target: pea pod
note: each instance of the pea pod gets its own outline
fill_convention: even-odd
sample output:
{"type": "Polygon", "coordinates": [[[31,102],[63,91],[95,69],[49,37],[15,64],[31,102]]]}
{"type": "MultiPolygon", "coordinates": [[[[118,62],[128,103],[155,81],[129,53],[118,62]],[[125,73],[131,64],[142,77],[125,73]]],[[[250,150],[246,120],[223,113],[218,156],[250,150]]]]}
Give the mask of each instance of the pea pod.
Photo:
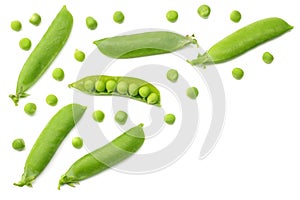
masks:
{"type": "Polygon", "coordinates": [[[193,37],[189,36],[183,36],[179,34],[171,32],[163,31],[156,31],[152,32],[147,32],[136,34],[117,36],[109,38],[105,38],[100,40],[94,41],[94,43],[103,54],[110,57],[115,58],[132,58],[146,56],[168,53],[173,52],[182,48],[190,44],[197,44],[197,41],[193,37]]]}
{"type": "Polygon", "coordinates": [[[57,15],[40,41],[32,52],[29,56],[24,65],[19,75],[15,95],[10,95],[10,97],[14,102],[17,106],[19,99],[28,96],[25,92],[33,86],[46,71],[57,56],[65,44],[71,32],[73,23],[73,18],[71,14],[65,6],[64,6],[57,15]]]}
{"type": "Polygon", "coordinates": [[[32,148],[27,158],[24,169],[24,172],[21,179],[18,183],[14,183],[14,185],[22,187],[24,185],[32,187],[32,183],[45,168],[52,158],[60,145],[64,139],[80,119],[84,113],[87,108],[83,106],[78,104],[69,104],[57,112],[48,123],[39,136],[32,148]]]}
{"type": "Polygon", "coordinates": [[[249,25],[242,28],[228,36],[223,39],[211,47],[204,55],[200,55],[195,59],[187,62],[193,65],[209,64],[216,63],[220,63],[225,62],[239,56],[244,53],[253,48],[277,37],[285,33],[293,28],[293,27],[283,20],[279,18],[267,18],[255,22],[249,25]]]}
{"type": "Polygon", "coordinates": [[[72,164],[68,171],[60,177],[58,189],[60,189],[60,186],[67,184],[70,186],[74,186],[75,183],[79,183],[79,181],[89,178],[117,164],[126,159],[135,153],[144,143],[145,137],[143,130],[143,123],[137,126],[130,129],[115,139],[111,142],[96,150],[84,156],[72,164]]]}
{"type": "Polygon", "coordinates": [[[89,95],[102,96],[119,96],[126,97],[143,102],[153,105],[160,106],[160,93],[158,89],[153,85],[141,79],[130,77],[111,76],[101,75],[97,75],[93,76],[89,76],[81,79],[76,82],[69,84],[69,86],[89,95]],[[146,95],[141,93],[141,89],[149,89],[146,95]],[[114,82],[115,86],[111,89],[107,83],[114,82]],[[102,82],[103,88],[98,89],[97,85],[102,82]],[[135,87],[135,90],[132,90],[133,86],[135,87]],[[117,86],[122,85],[122,88],[117,86]]]}

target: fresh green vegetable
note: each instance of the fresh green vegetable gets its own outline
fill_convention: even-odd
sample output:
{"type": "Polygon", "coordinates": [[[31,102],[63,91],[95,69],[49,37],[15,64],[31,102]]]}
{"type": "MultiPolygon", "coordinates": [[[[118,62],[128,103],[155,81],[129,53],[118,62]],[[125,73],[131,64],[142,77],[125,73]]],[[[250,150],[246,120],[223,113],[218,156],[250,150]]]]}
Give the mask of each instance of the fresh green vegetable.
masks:
{"type": "Polygon", "coordinates": [[[272,54],[268,52],[266,52],[264,53],[262,58],[265,63],[267,64],[271,64],[273,62],[274,58],[272,54]]]}
{"type": "Polygon", "coordinates": [[[57,97],[55,95],[51,94],[47,96],[46,99],[46,103],[51,106],[53,106],[57,105],[58,101],[57,97]]]}
{"type": "Polygon", "coordinates": [[[240,68],[234,68],[232,71],[232,75],[235,79],[240,80],[242,79],[244,75],[244,71],[240,68]]]}
{"type": "Polygon", "coordinates": [[[23,139],[19,138],[17,139],[16,139],[12,142],[12,146],[15,150],[20,151],[24,150],[25,148],[25,143],[23,139]]]}
{"type": "Polygon", "coordinates": [[[199,16],[205,19],[207,19],[209,17],[211,10],[209,6],[207,5],[203,5],[199,6],[197,11],[199,16]]]}
{"type": "Polygon", "coordinates": [[[113,16],[113,20],[117,23],[119,24],[123,23],[123,22],[125,18],[124,14],[120,11],[116,11],[113,16]]]}
{"type": "Polygon", "coordinates": [[[76,48],[74,55],[74,57],[77,61],[82,62],[85,60],[85,53],[77,49],[76,48]]]}
{"type": "Polygon", "coordinates": [[[198,93],[199,93],[197,88],[195,87],[189,87],[186,92],[186,94],[189,98],[194,99],[196,99],[198,95],[198,93]]]}
{"type": "Polygon", "coordinates": [[[268,41],[280,36],[293,28],[293,27],[283,20],[279,18],[265,18],[267,19],[260,20],[249,25],[233,33],[217,43],[210,48],[204,55],[200,55],[195,59],[188,62],[192,65],[199,65],[225,62],[243,54],[244,53],[253,48],[268,41]]]}
{"type": "Polygon", "coordinates": [[[18,32],[22,29],[22,25],[20,21],[16,20],[15,20],[11,22],[11,29],[18,32]]]}
{"type": "Polygon", "coordinates": [[[38,26],[41,22],[41,17],[38,13],[34,13],[29,20],[30,23],[36,26],[38,26]]]}
{"type": "Polygon", "coordinates": [[[24,107],[24,112],[29,115],[31,115],[31,116],[35,114],[36,110],[37,109],[36,104],[32,103],[27,103],[24,107]]]}
{"type": "Polygon", "coordinates": [[[178,12],[174,10],[171,10],[166,13],[166,17],[168,21],[173,23],[177,21],[178,17],[178,12]]]}
{"type": "Polygon", "coordinates": [[[164,120],[167,124],[171,125],[175,123],[176,118],[174,114],[167,114],[164,116],[164,120]]]}
{"type": "Polygon", "coordinates": [[[172,82],[176,82],[178,79],[178,75],[179,77],[178,72],[178,71],[174,69],[170,69],[169,71],[168,69],[167,75],[167,79],[172,82]]]}
{"type": "Polygon", "coordinates": [[[19,45],[21,49],[26,51],[30,50],[31,46],[31,40],[28,38],[23,38],[19,41],[19,45]]]}
{"type": "Polygon", "coordinates": [[[80,149],[83,145],[83,141],[81,137],[74,137],[72,140],[72,144],[74,148],[80,149]]]}
{"type": "Polygon", "coordinates": [[[48,164],[54,155],[60,145],[64,139],[80,119],[84,113],[87,107],[77,104],[69,104],[57,112],[48,123],[41,133],[37,139],[30,152],[27,158],[24,168],[24,172],[21,179],[18,183],[13,184],[21,187],[25,185],[31,187],[33,182],[45,168],[48,164]]]}
{"type": "Polygon", "coordinates": [[[240,21],[241,19],[241,13],[239,11],[235,10],[231,12],[230,17],[231,21],[235,22],[236,23],[240,21]]]}
{"type": "Polygon", "coordinates": [[[57,68],[53,70],[52,75],[53,78],[58,81],[62,81],[64,78],[64,73],[63,69],[59,68],[57,68]]]}
{"type": "Polygon", "coordinates": [[[158,89],[151,84],[143,80],[131,77],[107,76],[103,75],[97,76],[89,76],[75,82],[68,86],[90,95],[101,96],[118,96],[127,97],[132,99],[141,101],[153,105],[160,106],[160,93],[158,89]],[[87,84],[90,87],[86,87],[87,84]],[[105,84],[105,89],[104,87],[105,84]]]}
{"type": "Polygon", "coordinates": [[[91,30],[95,30],[97,27],[98,23],[97,22],[93,17],[90,16],[86,18],[86,26],[91,30]]]}
{"type": "Polygon", "coordinates": [[[102,122],[104,120],[105,116],[104,112],[100,111],[102,110],[97,110],[95,111],[94,111],[92,116],[95,121],[98,122],[102,122]]]}
{"type": "Polygon", "coordinates": [[[197,44],[197,42],[193,36],[183,36],[173,32],[161,31],[156,31],[154,32],[147,32],[136,34],[117,36],[109,38],[105,38],[100,40],[94,41],[94,43],[103,54],[110,57],[115,58],[131,58],[147,56],[160,54],[173,52],[191,44],[197,44]]]}
{"type": "Polygon", "coordinates": [[[117,123],[121,125],[124,125],[126,123],[128,116],[129,115],[125,112],[120,110],[121,111],[119,111],[116,113],[114,118],[117,123]]]}
{"type": "Polygon", "coordinates": [[[72,164],[68,171],[60,177],[58,189],[63,185],[66,184],[73,187],[75,183],[76,184],[83,180],[91,177],[117,164],[126,159],[138,151],[143,144],[145,139],[143,128],[143,123],[137,126],[130,129],[115,139],[111,142],[96,150],[84,156],[72,164]]]}
{"type": "Polygon", "coordinates": [[[45,34],[33,51],[31,53],[24,65],[19,75],[15,95],[10,95],[10,97],[14,102],[17,106],[20,98],[24,98],[28,96],[25,92],[29,89],[35,84],[48,68],[55,59],[63,47],[67,40],[70,34],[72,28],[73,22],[73,18],[70,12],[64,6],[55,18],[45,34]]]}

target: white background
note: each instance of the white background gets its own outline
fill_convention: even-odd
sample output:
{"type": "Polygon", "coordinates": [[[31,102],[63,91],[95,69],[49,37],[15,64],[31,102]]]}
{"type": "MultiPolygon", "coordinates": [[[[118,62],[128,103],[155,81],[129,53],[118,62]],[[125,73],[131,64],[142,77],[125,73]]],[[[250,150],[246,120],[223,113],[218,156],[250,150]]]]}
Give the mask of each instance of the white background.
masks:
{"type": "MultiPolygon", "coordinates": [[[[134,0],[120,1],[116,0],[104,1],[69,1],[65,0],[39,1],[31,0],[23,1],[10,0],[0,6],[0,41],[1,46],[0,111],[1,121],[0,132],[1,136],[0,145],[0,199],[8,198],[37,199],[48,197],[63,199],[69,198],[76,199],[89,198],[96,199],[158,199],[257,199],[299,199],[300,164],[299,159],[300,146],[299,125],[300,102],[299,87],[299,65],[298,61],[299,28],[298,9],[294,0],[279,1],[261,0],[242,1],[232,0],[223,1],[219,0],[202,1],[198,0],[183,1],[177,0],[158,0],[146,1],[134,0]],[[49,119],[63,106],[73,101],[73,90],[66,88],[67,84],[76,80],[78,72],[82,64],[75,61],[72,55],[76,47],[82,50],[88,55],[95,49],[94,40],[119,34],[125,31],[142,28],[164,28],[183,34],[195,34],[201,46],[206,49],[228,34],[254,21],[271,16],[281,17],[296,28],[279,38],[261,46],[230,62],[217,65],[226,92],[226,119],[221,138],[212,153],[202,161],[198,159],[200,150],[206,134],[211,114],[209,97],[204,84],[199,80],[191,80],[191,84],[199,84],[200,95],[198,101],[201,112],[201,123],[197,137],[185,155],[172,165],[158,172],[140,175],[125,174],[110,170],[84,181],[74,189],[65,185],[60,192],[56,188],[58,179],[76,159],[87,153],[85,148],[77,150],[72,147],[71,138],[78,135],[75,128],[66,139],[51,162],[34,183],[33,188],[19,188],[12,185],[21,177],[26,158],[35,140],[49,119]],[[39,82],[28,92],[33,95],[21,101],[16,108],[7,96],[14,92],[19,72],[30,52],[23,52],[18,46],[19,38],[29,37],[35,46],[57,13],[65,4],[74,16],[74,27],[67,44],[59,56],[39,82]],[[62,67],[67,75],[62,83],[52,80],[51,73],[55,67],[62,67]],[[199,17],[197,13],[198,6],[207,3],[212,9],[210,17],[206,20],[199,17]],[[17,137],[25,138],[26,148],[23,152],[14,151],[10,143],[17,137]],[[38,107],[37,114],[31,118],[23,112],[23,106],[29,102],[35,102],[38,107]],[[88,30],[85,25],[85,17],[91,15],[98,20],[98,28],[94,31],[88,30]],[[231,71],[235,67],[243,67],[246,76],[240,82],[232,78],[231,71]],[[33,12],[38,12],[42,17],[42,25],[35,27],[27,22],[33,12]],[[45,97],[51,93],[57,94],[60,103],[55,107],[48,106],[45,102],[45,97]],[[178,22],[171,24],[165,18],[165,13],[174,8],[179,14],[178,22]],[[125,22],[121,25],[112,22],[112,14],[117,10],[121,10],[125,15],[125,22]],[[272,65],[267,65],[260,59],[264,51],[269,51],[276,57],[272,65]],[[242,20],[236,24],[230,21],[229,14],[234,8],[242,12],[242,20]],[[10,30],[10,22],[16,19],[22,20],[23,28],[19,33],[10,30]]],[[[114,132],[115,136],[121,133],[112,120],[111,108],[105,104],[110,99],[106,98],[97,107],[106,112],[106,120],[103,124],[106,134],[112,138],[107,131],[114,132]]],[[[147,125],[149,118],[142,109],[147,109],[147,105],[136,104],[139,110],[129,113],[133,118],[140,119],[147,125]]],[[[154,148],[160,148],[168,141],[165,136],[163,141],[150,142],[142,151],[147,152],[154,148]]],[[[182,71],[190,66],[182,62],[182,67],[172,60],[168,63],[164,57],[158,57],[163,64],[173,66],[182,71]]],[[[176,134],[175,127],[165,127],[166,134],[176,134]]],[[[171,110],[166,104],[165,110],[180,115],[180,109],[171,110]]],[[[173,97],[169,94],[164,101],[172,102],[173,97]]]]}

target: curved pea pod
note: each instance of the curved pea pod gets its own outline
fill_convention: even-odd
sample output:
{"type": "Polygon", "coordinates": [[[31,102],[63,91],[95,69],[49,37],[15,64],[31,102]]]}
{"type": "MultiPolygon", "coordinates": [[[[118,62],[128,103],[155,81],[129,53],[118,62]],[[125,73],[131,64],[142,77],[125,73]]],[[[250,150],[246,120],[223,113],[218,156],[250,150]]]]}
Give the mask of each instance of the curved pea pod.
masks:
{"type": "Polygon", "coordinates": [[[60,189],[60,186],[67,184],[70,186],[74,186],[78,182],[91,177],[117,164],[131,156],[140,149],[144,142],[145,138],[143,127],[143,123],[137,126],[130,129],[115,139],[111,142],[92,152],[84,156],[72,164],[68,171],[60,177],[58,189],[60,189]]]}
{"type": "Polygon", "coordinates": [[[130,77],[113,76],[99,75],[89,76],[81,79],[69,85],[70,88],[74,88],[84,93],[89,95],[100,96],[118,96],[130,98],[136,100],[156,106],[160,106],[160,91],[152,84],[141,79],[130,77]],[[113,81],[116,83],[116,87],[110,92],[107,87],[103,88],[103,90],[97,90],[95,86],[96,86],[97,82],[101,82],[106,85],[108,81],[113,81]],[[138,91],[143,87],[147,87],[149,90],[149,95],[142,97],[138,91]],[[123,83],[128,86],[127,90],[121,93],[118,89],[118,84],[123,83]],[[136,88],[136,92],[131,92],[129,88],[134,84],[136,88]],[[150,101],[151,96],[157,97],[152,101],[150,101]]]}
{"type": "Polygon", "coordinates": [[[147,32],[136,34],[117,36],[94,41],[94,43],[103,54],[109,57],[116,58],[131,58],[147,56],[168,53],[173,52],[182,48],[190,44],[197,44],[197,42],[193,36],[183,36],[179,34],[173,32],[163,31],[156,31],[152,32],[147,32]]]}
{"type": "Polygon", "coordinates": [[[249,25],[242,28],[228,36],[223,39],[211,47],[204,55],[200,55],[195,59],[187,62],[193,65],[209,64],[216,63],[220,63],[225,62],[243,54],[244,53],[255,47],[273,39],[280,36],[285,33],[292,29],[293,27],[283,20],[279,18],[267,18],[255,22],[249,25]]]}
{"type": "Polygon", "coordinates": [[[32,52],[29,56],[24,65],[19,75],[15,95],[10,95],[10,97],[14,102],[17,106],[19,99],[28,96],[25,92],[33,86],[45,72],[51,64],[55,59],[65,44],[71,32],[73,24],[73,18],[71,14],[67,9],[65,5],[57,15],[40,41],[32,52]]]}
{"type": "Polygon", "coordinates": [[[48,123],[41,133],[37,139],[30,152],[25,163],[24,172],[21,179],[18,183],[13,184],[21,187],[25,185],[31,187],[33,182],[45,168],[48,164],[64,139],[72,129],[79,120],[80,120],[86,109],[86,107],[78,104],[69,104],[57,112],[48,123]]]}

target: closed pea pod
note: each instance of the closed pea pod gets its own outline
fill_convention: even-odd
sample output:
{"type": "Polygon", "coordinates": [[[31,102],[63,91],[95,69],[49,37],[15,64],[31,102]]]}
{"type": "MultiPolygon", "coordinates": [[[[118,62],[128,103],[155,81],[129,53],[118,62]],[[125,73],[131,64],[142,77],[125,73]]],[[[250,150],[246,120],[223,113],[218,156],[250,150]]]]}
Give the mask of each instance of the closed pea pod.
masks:
{"type": "Polygon", "coordinates": [[[37,139],[30,152],[25,163],[24,172],[21,179],[18,183],[14,183],[14,185],[22,187],[23,185],[32,186],[32,183],[45,168],[48,164],[54,155],[60,145],[64,139],[75,125],[80,119],[84,113],[87,108],[78,104],[69,104],[57,112],[51,119],[41,133],[37,139]]]}

